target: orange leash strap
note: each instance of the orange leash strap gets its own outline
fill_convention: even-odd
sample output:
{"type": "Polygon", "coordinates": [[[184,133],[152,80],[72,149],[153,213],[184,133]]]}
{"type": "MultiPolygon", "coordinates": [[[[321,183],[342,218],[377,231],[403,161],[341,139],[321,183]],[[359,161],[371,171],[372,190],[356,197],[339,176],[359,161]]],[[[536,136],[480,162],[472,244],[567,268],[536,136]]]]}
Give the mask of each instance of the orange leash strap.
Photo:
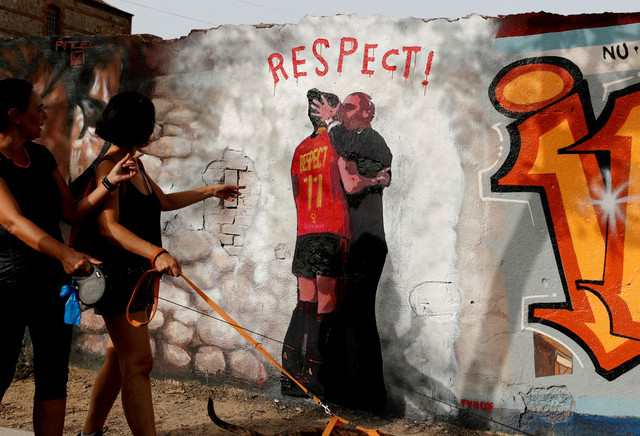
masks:
{"type": "Polygon", "coordinates": [[[205,300],[210,307],[217,313],[251,344],[288,377],[293,381],[306,393],[312,396],[313,401],[320,406],[321,402],[317,397],[312,394],[290,374],[257,342],[224,311],[193,283],[181,273],[181,277],[187,282],[198,295],[205,300]]]}
{"type": "Polygon", "coordinates": [[[338,416],[334,415],[332,417],[325,428],[322,434],[322,436],[329,436],[333,430],[334,427],[343,425],[342,424],[342,420],[338,416]]]}
{"type": "MultiPolygon", "coordinates": [[[[339,427],[343,424],[347,425],[350,422],[334,414],[333,413],[332,417],[323,431],[322,436],[329,436],[335,427],[339,427]]],[[[356,429],[364,433],[369,436],[379,436],[382,434],[377,430],[372,430],[363,428],[359,426],[355,426],[356,429]]]]}
{"type": "MultiPolygon", "coordinates": [[[[330,435],[334,427],[349,423],[350,422],[330,412],[327,406],[322,403],[321,400],[314,395],[283,368],[281,364],[272,356],[223,310],[200,289],[183,274],[179,274],[187,283],[202,299],[246,340],[251,344],[283,373],[288,377],[307,394],[311,396],[314,402],[318,405],[324,408],[326,412],[332,415],[332,416],[323,433],[323,436],[330,435]]],[[[149,320],[142,323],[131,319],[129,315],[129,309],[138,291],[147,275],[151,273],[159,273],[155,268],[144,273],[137,284],[127,308],[127,318],[131,325],[138,327],[146,324],[151,321],[157,309],[159,281],[159,275],[155,278],[154,301],[154,308],[153,313],[149,320]]],[[[370,430],[359,427],[355,427],[359,430],[370,436],[378,436],[381,434],[376,430],[370,430]]]]}
{"type": "Polygon", "coordinates": [[[148,324],[152,320],[156,313],[158,304],[159,288],[159,280],[160,274],[155,268],[145,272],[141,277],[135,287],[131,297],[127,306],[125,314],[128,321],[131,325],[135,327],[139,327],[148,324]],[[132,319],[130,315],[130,309],[135,299],[138,292],[148,277],[152,274],[156,276],[152,279],[154,280],[154,299],[153,310],[151,315],[147,321],[142,322],[132,319]]]}

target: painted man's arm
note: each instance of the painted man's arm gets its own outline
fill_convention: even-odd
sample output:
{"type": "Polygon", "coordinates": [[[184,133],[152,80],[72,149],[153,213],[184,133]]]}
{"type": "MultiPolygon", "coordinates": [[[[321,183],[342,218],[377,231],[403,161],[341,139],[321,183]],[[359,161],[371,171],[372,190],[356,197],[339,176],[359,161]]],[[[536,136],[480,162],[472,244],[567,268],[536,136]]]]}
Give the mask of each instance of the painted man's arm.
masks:
{"type": "Polygon", "coordinates": [[[390,176],[389,172],[390,168],[386,168],[380,171],[376,176],[371,178],[362,176],[358,171],[356,163],[348,160],[342,157],[338,157],[338,166],[341,178],[345,191],[349,194],[355,194],[368,187],[380,185],[384,187],[388,185],[390,181],[390,176]]]}

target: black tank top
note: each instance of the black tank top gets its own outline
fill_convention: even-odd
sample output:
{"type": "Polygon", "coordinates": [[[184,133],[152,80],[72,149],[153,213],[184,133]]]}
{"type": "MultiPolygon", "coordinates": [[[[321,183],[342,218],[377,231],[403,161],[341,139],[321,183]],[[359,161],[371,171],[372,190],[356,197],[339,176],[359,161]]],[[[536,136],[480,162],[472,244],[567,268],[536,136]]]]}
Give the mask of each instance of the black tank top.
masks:
{"type": "MultiPolygon", "coordinates": [[[[22,166],[15,164],[12,160],[0,153],[0,177],[4,180],[17,203],[23,215],[61,243],[62,238],[59,226],[61,215],[61,198],[53,174],[58,166],[52,153],[44,146],[31,142],[26,142],[24,147],[29,160],[28,165],[22,166]]],[[[0,283],[6,278],[13,280],[16,276],[29,278],[33,278],[34,270],[40,275],[51,280],[64,278],[64,271],[61,264],[56,260],[31,248],[0,225],[0,283]]]]}
{"type": "MultiPolygon", "coordinates": [[[[124,183],[118,188],[119,202],[119,223],[140,238],[160,247],[162,246],[160,221],[161,205],[159,200],[152,188],[147,175],[140,161],[140,169],[146,184],[151,188],[151,194],[144,194],[137,189],[130,180],[124,183]]],[[[94,255],[99,259],[109,264],[133,267],[137,266],[150,267],[149,259],[115,246],[105,240],[101,240],[94,255]]]]}

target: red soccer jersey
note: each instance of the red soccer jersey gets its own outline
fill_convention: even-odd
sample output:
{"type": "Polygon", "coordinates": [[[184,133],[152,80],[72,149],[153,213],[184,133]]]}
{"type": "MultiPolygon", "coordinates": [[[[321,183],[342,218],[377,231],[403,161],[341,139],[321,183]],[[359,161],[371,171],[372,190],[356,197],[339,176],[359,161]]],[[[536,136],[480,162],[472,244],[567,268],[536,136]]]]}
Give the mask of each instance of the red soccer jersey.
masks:
{"type": "Polygon", "coordinates": [[[321,233],[326,232],[345,237],[349,237],[348,214],[348,209],[342,185],[337,161],[339,157],[331,145],[328,134],[326,130],[312,138],[307,138],[296,148],[292,162],[291,173],[297,212],[298,236],[314,233],[321,233]]]}

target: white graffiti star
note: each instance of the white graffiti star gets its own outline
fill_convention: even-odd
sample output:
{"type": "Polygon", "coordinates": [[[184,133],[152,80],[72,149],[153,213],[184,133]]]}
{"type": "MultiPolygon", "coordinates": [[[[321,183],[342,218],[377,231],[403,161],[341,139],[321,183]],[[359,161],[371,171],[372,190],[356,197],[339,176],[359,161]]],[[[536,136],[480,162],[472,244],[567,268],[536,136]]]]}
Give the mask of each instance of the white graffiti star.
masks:
{"type": "Polygon", "coordinates": [[[616,233],[617,221],[623,217],[620,205],[638,200],[639,196],[631,196],[619,197],[629,186],[628,182],[624,183],[613,190],[610,170],[604,171],[604,189],[601,189],[596,195],[599,199],[591,199],[590,204],[599,207],[601,211],[601,220],[607,223],[611,232],[616,233]]]}

